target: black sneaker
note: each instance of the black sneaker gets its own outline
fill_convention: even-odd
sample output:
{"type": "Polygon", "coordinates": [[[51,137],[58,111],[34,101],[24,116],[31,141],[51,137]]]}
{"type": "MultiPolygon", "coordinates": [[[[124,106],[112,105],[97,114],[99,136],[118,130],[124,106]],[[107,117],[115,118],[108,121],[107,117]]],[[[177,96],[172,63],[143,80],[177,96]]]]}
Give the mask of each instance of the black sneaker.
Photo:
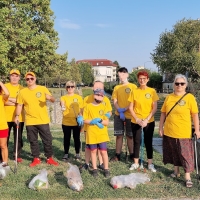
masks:
{"type": "Polygon", "coordinates": [[[95,170],[91,170],[93,171],[91,172],[93,176],[93,177],[97,177],[98,175],[98,170],[97,169],[93,169],[95,170]]]}
{"type": "Polygon", "coordinates": [[[68,154],[65,154],[62,159],[64,162],[68,162],[69,160],[68,154]]]}
{"type": "Polygon", "coordinates": [[[115,156],[111,158],[110,161],[111,162],[115,162],[120,161],[120,157],[116,156],[115,156]]]}
{"type": "Polygon", "coordinates": [[[80,155],[75,155],[74,159],[75,157],[75,160],[81,160],[81,159],[80,155]]]}
{"type": "Polygon", "coordinates": [[[107,169],[105,169],[104,171],[104,175],[107,179],[110,175],[110,171],[107,169]]]}
{"type": "Polygon", "coordinates": [[[98,167],[99,169],[104,170],[104,165],[102,164],[104,163],[98,165],[98,167]]]}
{"type": "Polygon", "coordinates": [[[85,164],[87,163],[84,164],[79,167],[80,172],[85,171],[83,170],[88,170],[89,168],[89,164],[85,164]]]}

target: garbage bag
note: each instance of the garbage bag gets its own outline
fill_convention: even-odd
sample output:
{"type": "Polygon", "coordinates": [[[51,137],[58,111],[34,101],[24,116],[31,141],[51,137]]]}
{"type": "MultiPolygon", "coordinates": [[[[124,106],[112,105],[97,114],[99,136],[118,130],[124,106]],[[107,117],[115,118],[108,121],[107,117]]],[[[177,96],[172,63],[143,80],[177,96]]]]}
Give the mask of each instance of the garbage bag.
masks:
{"type": "Polygon", "coordinates": [[[11,171],[10,166],[5,166],[4,168],[1,164],[0,167],[0,179],[4,179],[9,173],[11,171]]]}
{"type": "Polygon", "coordinates": [[[32,179],[28,186],[29,188],[34,190],[47,189],[49,186],[47,175],[48,174],[46,169],[42,169],[40,173],[32,179]]]}
{"type": "Polygon", "coordinates": [[[76,165],[73,165],[69,163],[69,165],[70,165],[68,170],[67,171],[66,178],[67,176],[67,181],[69,188],[75,191],[81,191],[83,188],[83,184],[81,176],[79,169],[76,165]]]}
{"type": "Polygon", "coordinates": [[[137,184],[141,184],[141,183],[143,184],[150,181],[150,179],[149,179],[147,174],[141,173],[132,173],[128,175],[113,176],[115,177],[111,178],[111,179],[110,183],[114,189],[122,188],[127,187],[131,189],[134,189],[135,188],[137,184]]]}

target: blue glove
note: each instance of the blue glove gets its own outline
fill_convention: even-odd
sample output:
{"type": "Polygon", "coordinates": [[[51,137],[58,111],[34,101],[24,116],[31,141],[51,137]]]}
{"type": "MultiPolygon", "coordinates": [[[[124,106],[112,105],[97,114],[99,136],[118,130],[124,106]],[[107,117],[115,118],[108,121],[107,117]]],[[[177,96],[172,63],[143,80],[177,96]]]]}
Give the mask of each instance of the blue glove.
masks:
{"type": "Polygon", "coordinates": [[[79,126],[83,126],[84,122],[83,121],[83,117],[82,116],[78,116],[77,118],[77,122],[79,126]]]}
{"type": "Polygon", "coordinates": [[[120,118],[121,120],[125,121],[125,116],[123,112],[118,113],[120,114],[120,118]]]}
{"type": "Polygon", "coordinates": [[[104,115],[108,118],[112,117],[111,116],[110,112],[108,112],[104,115]]]}
{"type": "Polygon", "coordinates": [[[105,127],[100,123],[98,121],[96,125],[101,129],[103,129],[105,127]]]}
{"type": "Polygon", "coordinates": [[[124,108],[118,108],[117,110],[120,114],[122,111],[122,113],[126,111],[126,109],[124,108]]]}
{"type": "Polygon", "coordinates": [[[100,118],[96,118],[92,120],[91,120],[90,124],[92,125],[96,125],[97,123],[101,121],[101,119],[100,118]]]}

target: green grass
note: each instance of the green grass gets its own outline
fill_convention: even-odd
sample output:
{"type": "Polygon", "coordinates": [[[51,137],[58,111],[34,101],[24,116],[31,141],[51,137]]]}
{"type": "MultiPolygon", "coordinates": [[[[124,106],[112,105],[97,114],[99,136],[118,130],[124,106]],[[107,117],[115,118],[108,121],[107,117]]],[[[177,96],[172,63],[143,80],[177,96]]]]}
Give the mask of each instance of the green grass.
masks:
{"type": "MultiPolygon", "coordinates": [[[[0,189],[1,196],[0,199],[75,199],[115,199],[119,198],[123,199],[128,198],[150,198],[154,199],[161,198],[166,198],[170,199],[183,197],[188,198],[199,198],[199,193],[200,185],[198,185],[195,179],[195,173],[192,174],[192,179],[194,183],[193,188],[187,189],[184,184],[184,180],[183,171],[181,171],[182,176],[178,179],[169,178],[169,176],[172,172],[172,165],[163,165],[162,160],[162,156],[158,153],[154,151],[154,164],[158,171],[157,173],[152,173],[147,170],[147,173],[151,180],[148,184],[139,185],[134,189],[131,190],[126,188],[115,190],[110,186],[110,180],[113,176],[130,173],[129,168],[131,164],[130,160],[125,164],[125,146],[123,146],[122,158],[121,162],[110,163],[111,178],[104,178],[102,173],[95,179],[86,171],[81,174],[84,185],[83,191],[79,192],[72,191],[67,185],[67,180],[65,176],[68,166],[68,164],[61,161],[63,154],[63,135],[62,131],[53,131],[52,128],[54,156],[60,165],[58,167],[48,166],[45,162],[45,158],[43,154],[43,147],[40,140],[42,164],[33,168],[29,168],[28,164],[32,161],[32,157],[30,154],[30,149],[29,144],[26,138],[26,134],[24,132],[24,146],[22,154],[22,158],[24,159],[23,163],[18,164],[18,170],[17,174],[10,173],[6,178],[0,181],[2,185],[0,189]],[[28,188],[28,185],[32,178],[40,172],[38,171],[44,168],[48,169],[48,178],[50,186],[48,190],[35,191],[28,188]]],[[[110,158],[115,154],[115,138],[113,135],[113,130],[109,131],[110,141],[108,144],[108,152],[110,158]]],[[[74,153],[73,141],[71,141],[70,153],[71,159],[71,163],[78,165],[82,164],[73,159],[74,153]]],[[[9,164],[13,170],[14,162],[11,160],[12,156],[13,140],[12,136],[9,146],[10,157],[9,164]]],[[[83,144],[81,149],[84,150],[85,145],[84,136],[82,133],[81,138],[83,144]]],[[[82,157],[84,156],[84,152],[82,150],[82,157]]],[[[147,167],[147,163],[145,162],[145,167],[147,167]]],[[[56,127],[57,130],[59,127],[56,127]]]]}
{"type": "Polygon", "coordinates": [[[82,88],[82,94],[83,98],[84,98],[89,95],[92,94],[93,94],[93,92],[92,88],[86,87],[88,88],[82,88]]]}

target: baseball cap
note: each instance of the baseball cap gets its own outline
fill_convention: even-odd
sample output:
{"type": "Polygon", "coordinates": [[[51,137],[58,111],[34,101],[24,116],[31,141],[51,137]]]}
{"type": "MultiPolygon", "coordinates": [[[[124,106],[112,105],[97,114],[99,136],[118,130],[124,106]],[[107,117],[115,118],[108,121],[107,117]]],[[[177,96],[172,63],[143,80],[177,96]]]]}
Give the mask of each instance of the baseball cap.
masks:
{"type": "Polygon", "coordinates": [[[27,75],[30,75],[36,77],[36,75],[32,72],[27,72],[25,75],[25,79],[27,75]]]}
{"type": "Polygon", "coordinates": [[[19,70],[15,69],[13,69],[10,71],[10,75],[13,74],[15,74],[20,75],[20,74],[19,70]]]}
{"type": "Polygon", "coordinates": [[[98,95],[103,97],[105,95],[105,91],[102,89],[98,89],[94,90],[94,95],[98,95]]]}

